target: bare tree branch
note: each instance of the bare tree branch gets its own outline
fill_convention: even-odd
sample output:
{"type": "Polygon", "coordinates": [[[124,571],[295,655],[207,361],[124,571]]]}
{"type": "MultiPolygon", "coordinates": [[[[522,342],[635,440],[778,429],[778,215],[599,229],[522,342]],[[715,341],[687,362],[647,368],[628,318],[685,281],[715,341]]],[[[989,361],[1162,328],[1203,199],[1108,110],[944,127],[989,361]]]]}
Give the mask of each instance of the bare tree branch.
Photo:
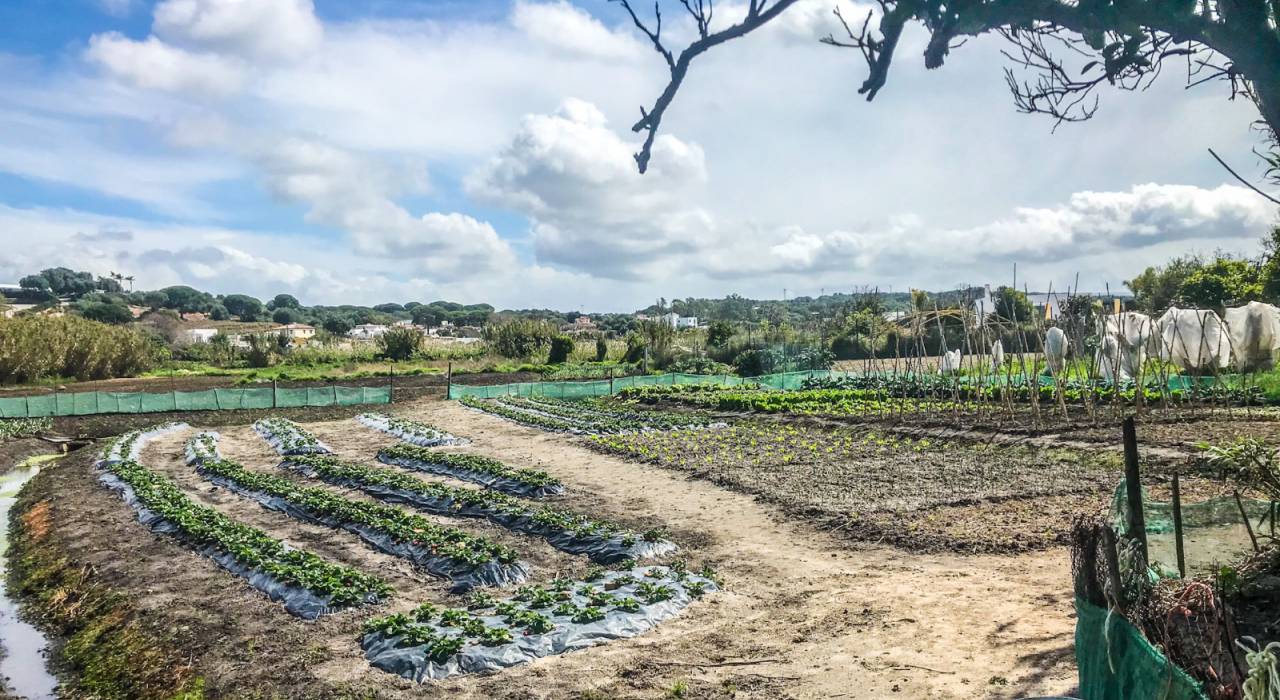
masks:
{"type": "MultiPolygon", "coordinates": [[[[1012,45],[1004,53],[1011,63],[1004,75],[1016,106],[1021,112],[1048,114],[1058,124],[1090,119],[1098,110],[1097,88],[1104,85],[1130,91],[1146,90],[1160,74],[1164,60],[1185,57],[1188,88],[1219,79],[1229,84],[1231,99],[1241,94],[1256,104],[1274,144],[1280,140],[1280,0],[947,0],[876,0],[879,6],[858,23],[848,21],[838,6],[833,10],[844,36],[828,35],[820,40],[827,45],[858,50],[869,70],[858,91],[870,101],[885,87],[902,31],[909,22],[921,23],[931,35],[923,54],[927,69],[941,67],[951,51],[963,45],[967,37],[994,32],[1012,45]]],[[[697,28],[698,38],[677,54],[662,44],[660,7],[654,4],[655,28],[650,30],[634,11],[629,0],[610,0],[620,3],[666,61],[671,75],[667,86],[632,129],[646,132],[645,142],[635,157],[641,173],[646,170],[657,128],[684,80],[693,59],[717,45],[752,32],[787,10],[797,0],[749,0],[745,19],[719,31],[712,29],[713,0],[678,0],[697,28]]]]}

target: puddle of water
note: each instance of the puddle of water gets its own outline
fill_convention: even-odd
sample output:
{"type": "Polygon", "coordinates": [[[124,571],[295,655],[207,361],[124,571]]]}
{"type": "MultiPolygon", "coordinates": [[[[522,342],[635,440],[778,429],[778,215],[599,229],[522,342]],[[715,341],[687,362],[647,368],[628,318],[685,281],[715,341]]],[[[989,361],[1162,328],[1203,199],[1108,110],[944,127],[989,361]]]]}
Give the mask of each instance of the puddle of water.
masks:
{"type": "Polygon", "coordinates": [[[0,674],[4,679],[4,684],[13,696],[30,700],[52,700],[56,698],[57,679],[49,673],[46,664],[48,642],[39,630],[19,618],[16,605],[8,596],[4,585],[7,562],[9,513],[23,484],[40,472],[40,464],[58,458],[59,454],[29,459],[15,469],[0,476],[0,643],[3,647],[4,655],[0,660],[0,674]]]}

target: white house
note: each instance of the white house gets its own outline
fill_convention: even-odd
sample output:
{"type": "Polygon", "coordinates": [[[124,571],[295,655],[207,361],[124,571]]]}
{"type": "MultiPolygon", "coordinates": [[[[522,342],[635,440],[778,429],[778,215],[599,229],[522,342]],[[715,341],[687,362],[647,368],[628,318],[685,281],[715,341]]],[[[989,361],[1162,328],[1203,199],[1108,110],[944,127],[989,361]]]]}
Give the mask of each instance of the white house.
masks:
{"type": "Polygon", "coordinates": [[[351,338],[359,340],[371,340],[387,332],[388,326],[380,324],[361,324],[353,327],[347,334],[351,338]]]}
{"type": "Polygon", "coordinates": [[[189,343],[208,343],[218,334],[218,330],[211,328],[196,328],[194,329],[188,329],[184,331],[184,339],[189,343]]]}
{"type": "Polygon", "coordinates": [[[316,333],[316,327],[307,324],[297,323],[292,323],[273,328],[273,332],[280,333],[291,339],[305,340],[314,337],[316,333]]]}
{"type": "Polygon", "coordinates": [[[697,328],[698,324],[698,317],[683,317],[673,311],[662,316],[662,320],[669,325],[676,329],[689,328],[697,328]]]}

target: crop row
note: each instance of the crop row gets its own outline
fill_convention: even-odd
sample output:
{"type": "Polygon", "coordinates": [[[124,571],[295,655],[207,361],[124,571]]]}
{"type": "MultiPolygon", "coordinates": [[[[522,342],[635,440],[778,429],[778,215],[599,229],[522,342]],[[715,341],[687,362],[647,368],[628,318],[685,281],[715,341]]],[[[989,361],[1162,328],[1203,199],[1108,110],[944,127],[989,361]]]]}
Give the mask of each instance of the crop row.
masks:
{"type": "Polygon", "coordinates": [[[451,487],[441,483],[425,481],[396,470],[367,466],[323,456],[299,456],[286,460],[284,466],[302,470],[306,475],[337,485],[357,489],[383,500],[405,503],[426,511],[440,514],[483,518],[512,530],[542,537],[555,547],[576,554],[585,554],[597,561],[607,563],[670,552],[676,548],[664,539],[661,530],[651,530],[641,534],[626,529],[614,523],[597,520],[563,509],[543,505],[531,506],[509,495],[489,490],[451,487]]]}
{"type": "Polygon", "coordinates": [[[690,414],[642,410],[638,411],[626,406],[609,405],[598,399],[585,399],[573,401],[541,397],[527,398],[513,398],[498,399],[515,407],[548,413],[554,416],[591,423],[618,424],[624,429],[671,429],[703,426],[711,422],[706,416],[690,414]]]}
{"type": "Polygon", "coordinates": [[[289,547],[260,530],[234,521],[213,509],[195,504],[172,481],[131,460],[102,462],[104,482],[122,492],[139,510],[139,518],[153,530],[168,532],[213,558],[225,567],[249,580],[251,584],[278,600],[283,600],[292,613],[311,618],[330,610],[381,600],[391,593],[390,587],[380,578],[329,562],[310,552],[289,547]],[[287,588],[300,589],[307,594],[299,595],[287,588]]]}
{"type": "Polygon", "coordinates": [[[14,419],[0,419],[0,441],[30,436],[51,429],[52,423],[51,418],[16,418],[14,419]]]}
{"type": "Polygon", "coordinates": [[[302,519],[353,532],[379,550],[409,559],[432,574],[452,579],[461,589],[480,584],[518,581],[528,575],[527,567],[518,561],[514,550],[456,529],[439,525],[423,517],[388,505],[348,499],[321,487],[303,487],[286,478],[249,470],[224,458],[200,461],[197,468],[203,476],[229,489],[257,500],[265,506],[302,519]]]}
{"type": "Polygon", "coordinates": [[[955,398],[966,401],[986,400],[991,401],[1009,400],[1021,402],[1029,401],[1034,390],[1040,401],[1056,401],[1060,388],[1063,400],[1068,403],[1083,403],[1089,401],[1097,403],[1135,403],[1140,391],[1144,402],[1170,401],[1176,403],[1191,401],[1207,401],[1245,405],[1258,405],[1265,402],[1261,388],[1256,386],[1246,387],[1217,384],[1194,385],[1186,388],[1171,388],[1150,384],[1140,387],[1132,379],[1116,383],[1067,379],[1054,383],[1028,382],[1021,377],[997,377],[988,381],[930,375],[870,376],[852,375],[838,378],[810,378],[803,382],[802,389],[856,389],[876,391],[889,396],[908,398],[955,398]]]}
{"type": "Polygon", "coordinates": [[[420,682],[465,673],[491,672],[551,655],[641,633],[675,615],[694,600],[717,588],[712,571],[690,574],[680,566],[635,568],[624,571],[606,571],[595,566],[582,580],[555,579],[546,586],[530,585],[519,588],[511,599],[500,601],[481,591],[470,595],[465,608],[442,608],[426,603],[407,613],[395,613],[367,621],[360,643],[373,666],[420,682]]]}
{"type": "Polygon", "coordinates": [[[169,422],[129,431],[118,436],[109,443],[103,453],[103,460],[126,460],[137,461],[143,448],[148,441],[173,432],[190,427],[184,423],[169,422]]]}
{"type": "Polygon", "coordinates": [[[438,428],[415,421],[377,413],[366,413],[357,416],[356,420],[366,426],[394,436],[409,444],[422,447],[464,444],[466,441],[438,428]]]}
{"type": "Polygon", "coordinates": [[[556,401],[547,399],[537,400],[509,397],[501,397],[494,399],[478,399],[471,397],[465,397],[460,400],[466,406],[494,414],[516,422],[550,431],[593,434],[612,434],[695,426],[707,424],[708,420],[702,417],[688,417],[665,413],[627,413],[619,415],[565,401],[556,401]]]}
{"type": "Polygon", "coordinates": [[[874,415],[890,413],[925,411],[932,412],[971,408],[972,404],[962,401],[917,399],[896,397],[876,389],[820,389],[802,390],[741,389],[732,391],[700,391],[694,392],[670,391],[660,395],[654,394],[643,397],[649,400],[660,398],[702,408],[724,411],[751,411],[775,413],[838,415],[874,415]]]}
{"type": "Polygon", "coordinates": [[[481,484],[488,488],[527,497],[538,497],[562,494],[565,488],[559,481],[544,471],[525,468],[516,468],[494,459],[474,454],[440,452],[413,445],[401,444],[380,450],[376,458],[382,462],[481,484]]]}
{"type": "Polygon", "coordinates": [[[253,425],[254,430],[272,445],[277,452],[283,455],[318,454],[326,454],[332,452],[329,448],[308,432],[292,421],[277,417],[257,420],[253,425]]]}

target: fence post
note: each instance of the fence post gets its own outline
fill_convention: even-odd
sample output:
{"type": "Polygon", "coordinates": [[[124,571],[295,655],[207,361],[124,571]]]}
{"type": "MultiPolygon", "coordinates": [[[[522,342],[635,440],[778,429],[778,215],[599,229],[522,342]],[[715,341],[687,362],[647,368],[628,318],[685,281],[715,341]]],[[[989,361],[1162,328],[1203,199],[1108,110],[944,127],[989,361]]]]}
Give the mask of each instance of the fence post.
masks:
{"type": "Polygon", "coordinates": [[[25,417],[30,418],[30,404],[29,406],[30,396],[28,395],[24,395],[24,401],[25,417]]]}
{"type": "Polygon", "coordinates": [[[390,362],[389,385],[389,399],[388,403],[394,403],[394,361],[390,362]]]}
{"type": "Polygon", "coordinates": [[[272,383],[272,409],[276,408],[278,405],[278,391],[277,380],[273,378],[272,383]]]}
{"type": "Polygon", "coordinates": [[[1145,517],[1141,491],[1140,474],[1135,421],[1133,415],[1125,418],[1123,425],[1126,488],[1128,507],[1128,519],[1126,526],[1129,537],[1138,541],[1144,563],[1148,561],[1148,549],[1145,525],[1145,517]]]}
{"type": "Polygon", "coordinates": [[[451,399],[451,386],[452,366],[452,362],[448,361],[447,365],[446,382],[446,400],[451,399]]]}
{"type": "Polygon", "coordinates": [[[609,369],[609,394],[611,397],[614,393],[614,370],[611,366],[609,369]]]}
{"type": "Polygon", "coordinates": [[[1186,578],[1186,570],[1184,548],[1184,537],[1179,474],[1175,472],[1173,476],[1172,489],[1172,502],[1177,566],[1181,578],[1186,578]]]}

